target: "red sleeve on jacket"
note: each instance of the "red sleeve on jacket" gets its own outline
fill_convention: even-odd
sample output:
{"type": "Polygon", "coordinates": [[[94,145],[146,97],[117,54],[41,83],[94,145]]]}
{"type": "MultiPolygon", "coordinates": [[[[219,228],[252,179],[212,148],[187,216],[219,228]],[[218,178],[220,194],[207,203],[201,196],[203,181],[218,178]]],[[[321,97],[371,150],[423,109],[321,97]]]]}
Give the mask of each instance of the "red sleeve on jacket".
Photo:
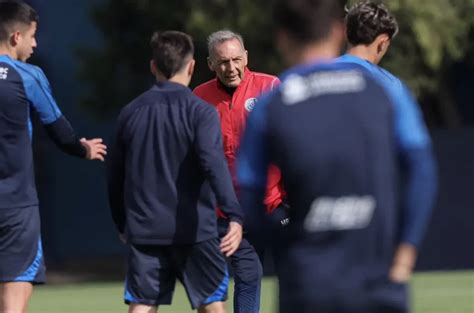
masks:
{"type": "Polygon", "coordinates": [[[266,195],[264,200],[264,204],[266,208],[266,212],[269,213],[273,211],[277,207],[281,204],[284,193],[281,182],[281,173],[279,169],[274,165],[270,165],[268,172],[268,176],[267,185],[266,195]]]}

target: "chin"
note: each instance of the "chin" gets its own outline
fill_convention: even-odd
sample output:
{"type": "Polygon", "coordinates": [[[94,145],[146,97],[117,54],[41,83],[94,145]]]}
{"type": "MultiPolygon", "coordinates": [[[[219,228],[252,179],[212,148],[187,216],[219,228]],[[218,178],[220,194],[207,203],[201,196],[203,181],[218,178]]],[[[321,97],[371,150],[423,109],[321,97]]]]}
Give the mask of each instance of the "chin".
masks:
{"type": "Polygon", "coordinates": [[[234,88],[238,87],[241,81],[231,81],[233,82],[229,82],[225,85],[228,85],[226,86],[230,88],[234,88]]]}

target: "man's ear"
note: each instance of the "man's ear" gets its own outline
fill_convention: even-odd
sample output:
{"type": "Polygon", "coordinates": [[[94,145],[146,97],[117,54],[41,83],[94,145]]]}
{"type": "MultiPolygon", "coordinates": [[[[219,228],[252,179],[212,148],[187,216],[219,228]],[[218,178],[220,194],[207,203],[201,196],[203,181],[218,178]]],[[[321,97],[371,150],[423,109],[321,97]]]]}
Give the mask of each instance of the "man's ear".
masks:
{"type": "Polygon", "coordinates": [[[150,63],[150,69],[151,73],[155,76],[157,75],[157,70],[156,65],[154,61],[155,60],[151,60],[150,63]]]}
{"type": "Polygon", "coordinates": [[[390,39],[388,35],[386,34],[381,34],[376,38],[375,42],[376,42],[377,53],[380,54],[385,54],[390,44],[390,39]]]}
{"type": "Polygon", "coordinates": [[[193,59],[189,61],[188,66],[187,73],[188,71],[188,76],[191,77],[192,77],[193,73],[194,73],[195,65],[195,59],[193,59]]]}
{"type": "Polygon", "coordinates": [[[214,65],[209,55],[207,58],[207,63],[209,68],[211,72],[215,72],[214,71],[213,65],[214,65]]]}
{"type": "Polygon", "coordinates": [[[244,55],[244,61],[246,67],[248,64],[248,52],[246,49],[244,55]]]}
{"type": "Polygon", "coordinates": [[[12,34],[11,33],[10,40],[10,45],[13,47],[17,46],[21,39],[21,37],[22,35],[20,31],[17,31],[12,34]]]}

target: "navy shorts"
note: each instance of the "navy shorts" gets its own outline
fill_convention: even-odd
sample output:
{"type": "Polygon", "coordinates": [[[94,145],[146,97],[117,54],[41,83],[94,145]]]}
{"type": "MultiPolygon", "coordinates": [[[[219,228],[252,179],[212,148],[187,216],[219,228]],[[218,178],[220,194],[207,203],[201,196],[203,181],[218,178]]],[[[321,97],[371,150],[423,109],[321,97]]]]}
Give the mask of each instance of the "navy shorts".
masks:
{"type": "Polygon", "coordinates": [[[303,244],[296,244],[289,247],[285,246],[278,265],[279,291],[279,313],[286,313],[298,312],[303,313],[408,313],[408,290],[406,285],[391,282],[388,278],[388,267],[381,265],[379,269],[376,263],[364,266],[351,267],[349,263],[340,259],[335,259],[331,262],[324,258],[331,253],[331,248],[325,247],[321,248],[303,244]],[[347,265],[342,268],[338,265],[347,265]]]}
{"type": "Polygon", "coordinates": [[[191,245],[172,245],[168,246],[148,245],[129,245],[128,270],[125,285],[124,299],[126,304],[135,303],[153,306],[171,304],[176,281],[177,278],[184,286],[193,309],[196,309],[203,305],[226,300],[229,278],[226,261],[219,248],[220,240],[216,238],[191,245]]]}
{"type": "Polygon", "coordinates": [[[40,220],[38,206],[13,209],[0,209],[0,282],[30,282],[34,284],[45,283],[45,270],[41,240],[40,231],[40,220]]]}

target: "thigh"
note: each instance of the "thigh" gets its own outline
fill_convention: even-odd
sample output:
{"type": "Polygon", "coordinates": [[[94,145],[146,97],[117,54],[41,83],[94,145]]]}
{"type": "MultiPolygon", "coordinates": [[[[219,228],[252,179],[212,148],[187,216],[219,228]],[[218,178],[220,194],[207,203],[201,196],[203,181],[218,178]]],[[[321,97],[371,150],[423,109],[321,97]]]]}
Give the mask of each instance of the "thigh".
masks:
{"type": "Polygon", "coordinates": [[[15,209],[0,210],[0,282],[15,282],[44,283],[45,279],[45,270],[40,233],[40,221],[38,207],[34,206],[25,208],[15,209]]]}
{"type": "Polygon", "coordinates": [[[229,280],[229,276],[227,268],[226,259],[220,251],[219,243],[220,239],[216,238],[184,247],[177,247],[175,251],[175,264],[179,264],[178,276],[184,286],[193,309],[216,302],[221,302],[227,300],[227,292],[229,280]]]}
{"type": "Polygon", "coordinates": [[[260,281],[263,275],[262,266],[258,255],[254,248],[249,242],[246,238],[243,238],[239,247],[235,253],[230,257],[230,261],[235,278],[241,281],[249,283],[256,283],[260,281]]]}
{"type": "Polygon", "coordinates": [[[124,301],[128,304],[142,304],[152,306],[171,304],[173,292],[175,287],[176,275],[170,256],[170,248],[166,246],[129,245],[127,274],[125,284],[124,301]]]}

